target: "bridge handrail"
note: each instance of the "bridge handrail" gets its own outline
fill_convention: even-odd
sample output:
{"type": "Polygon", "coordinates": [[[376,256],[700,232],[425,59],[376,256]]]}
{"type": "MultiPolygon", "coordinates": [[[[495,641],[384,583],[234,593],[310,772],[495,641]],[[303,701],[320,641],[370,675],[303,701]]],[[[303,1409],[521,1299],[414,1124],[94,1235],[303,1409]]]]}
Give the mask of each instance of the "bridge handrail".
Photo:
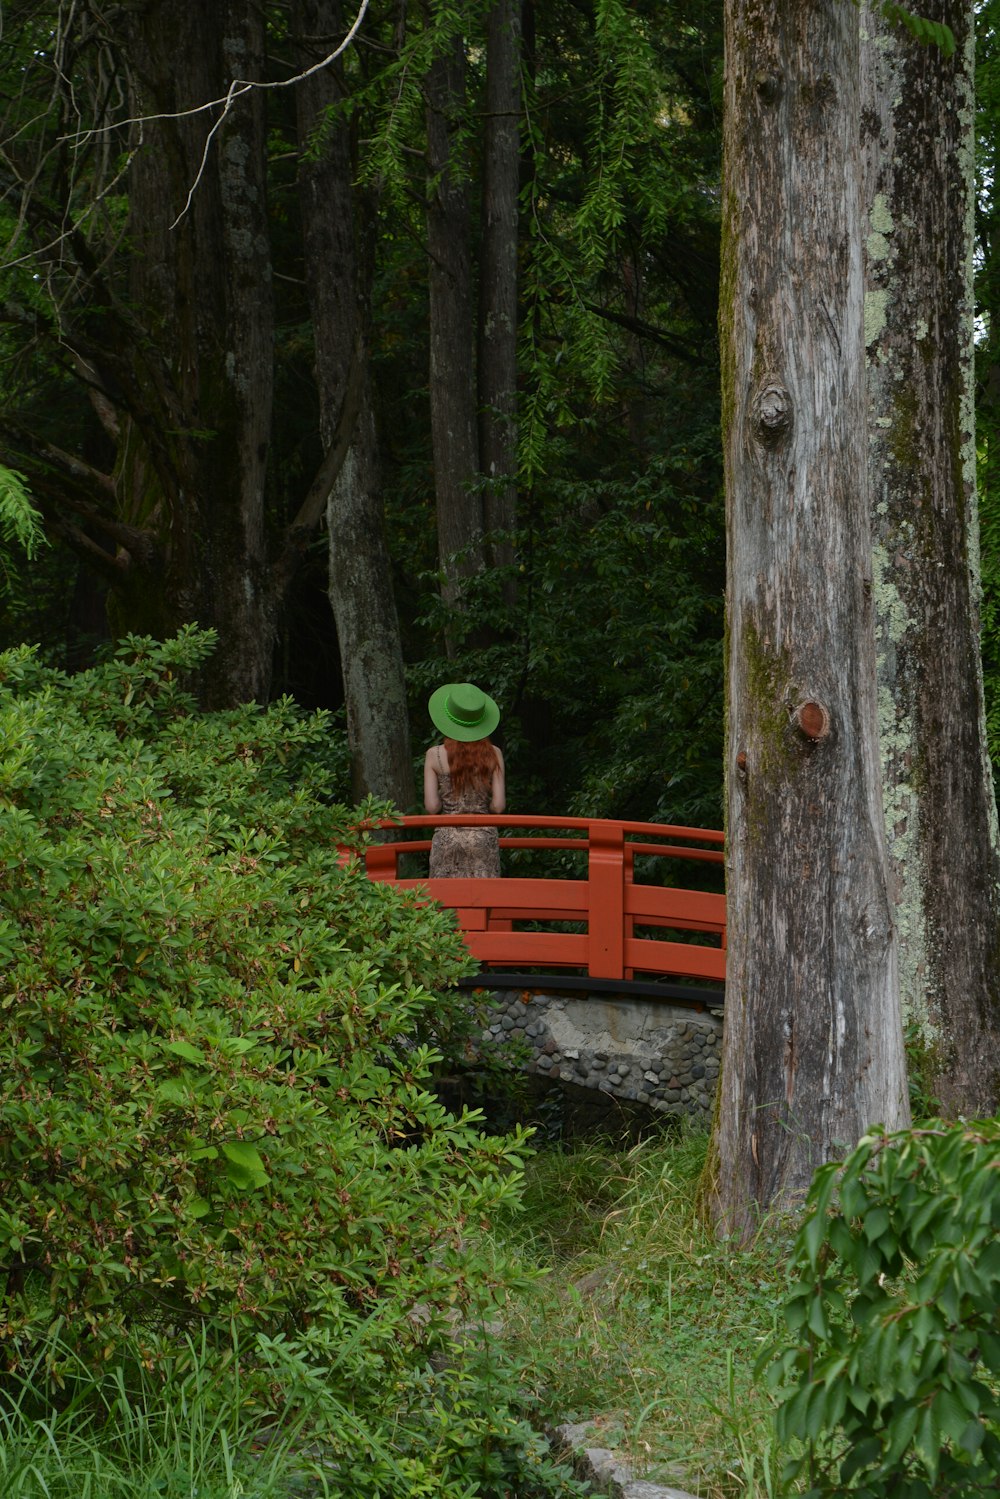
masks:
{"type": "MultiPolygon", "coordinates": [[[[654,846],[625,843],[625,855],[630,861],[637,857],[652,857],[659,856],[724,863],[724,853],[720,850],[679,847],[672,845],[654,846]]],[[[500,836],[501,849],[547,851],[565,849],[578,852],[586,852],[589,846],[588,839],[541,837],[536,838],[500,836]]],[[[389,843],[380,842],[376,847],[393,849],[400,853],[427,853],[431,847],[431,839],[425,838],[389,843]]],[[[463,820],[451,819],[450,826],[479,826],[475,818],[463,820]]]]}
{"type": "Polygon", "coordinates": [[[724,978],[724,950],[636,935],[637,927],[665,928],[693,934],[716,934],[725,947],[725,903],[722,895],[653,885],[635,879],[635,857],[666,857],[724,862],[724,834],[717,830],[636,821],[518,814],[438,814],[413,814],[362,824],[362,830],[380,834],[360,850],[359,856],[370,879],[424,889],[433,898],[454,910],[473,956],[491,966],[583,968],[591,978],[630,981],[636,970],[714,980],[724,978]],[[399,857],[429,850],[429,838],[409,840],[405,834],[448,827],[488,827],[581,833],[587,836],[500,836],[501,848],[566,849],[588,855],[584,878],[533,878],[511,875],[498,879],[399,878],[399,857]],[[586,932],[515,930],[514,922],[548,922],[585,924],[586,932]],[[684,840],[712,847],[684,847],[684,840]],[[396,831],[404,834],[399,840],[384,836],[396,831]]]}
{"type": "MultiPolygon", "coordinates": [[[[481,827],[572,830],[587,834],[581,838],[524,837],[500,836],[500,848],[548,850],[558,848],[581,851],[590,848],[595,829],[601,828],[600,838],[621,836],[630,877],[635,857],[670,857],[715,863],[724,863],[724,835],[720,830],[615,819],[602,819],[544,814],[439,814],[408,814],[400,819],[385,819],[361,825],[363,829],[388,833],[394,830],[435,830],[441,827],[481,827]],[[717,844],[717,849],[629,842],[629,836],[717,844]]],[[[384,870],[389,850],[412,853],[428,851],[430,841],[405,839],[397,841],[382,837],[375,846],[383,852],[374,860],[384,870]]],[[[369,844],[365,856],[372,852],[369,844]]],[[[370,869],[372,861],[365,857],[370,869]]]]}
{"type": "Polygon", "coordinates": [[[592,818],[546,814],[529,815],[521,814],[407,814],[400,819],[382,819],[366,826],[387,829],[400,827],[479,826],[493,826],[591,829],[594,825],[618,827],[625,833],[680,838],[723,844],[725,835],[721,830],[699,828],[628,820],[592,818]]]}

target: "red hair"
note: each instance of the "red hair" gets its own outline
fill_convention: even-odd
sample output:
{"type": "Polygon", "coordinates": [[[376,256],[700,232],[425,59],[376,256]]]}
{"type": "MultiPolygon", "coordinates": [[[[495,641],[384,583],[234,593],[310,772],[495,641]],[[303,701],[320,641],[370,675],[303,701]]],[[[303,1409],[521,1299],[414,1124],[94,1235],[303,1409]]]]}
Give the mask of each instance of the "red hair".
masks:
{"type": "Polygon", "coordinates": [[[476,791],[490,788],[493,775],[499,765],[496,751],[489,738],[468,742],[445,738],[444,743],[453,791],[456,796],[461,796],[469,791],[476,791]]]}

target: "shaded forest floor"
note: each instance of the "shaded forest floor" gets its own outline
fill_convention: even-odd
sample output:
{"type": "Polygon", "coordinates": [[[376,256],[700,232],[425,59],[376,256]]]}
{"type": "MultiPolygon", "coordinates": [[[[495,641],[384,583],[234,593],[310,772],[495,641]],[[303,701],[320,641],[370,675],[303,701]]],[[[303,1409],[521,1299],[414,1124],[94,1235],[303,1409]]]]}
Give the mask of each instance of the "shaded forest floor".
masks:
{"type": "Polygon", "coordinates": [[[504,1341],[541,1421],[590,1423],[594,1446],[613,1448],[641,1476],[694,1492],[706,1499],[752,1498],[773,1492],[781,1464],[771,1430],[769,1397],[753,1377],[754,1363],[773,1331],[783,1292],[788,1233],[764,1231],[746,1250],[716,1239],[698,1220],[693,1207],[706,1144],[705,1136],[686,1134],[674,1139],[661,1134],[621,1148],[608,1141],[544,1147],[526,1166],[525,1210],[501,1226],[501,1236],[543,1273],[540,1280],[508,1307],[504,1315],[504,1341]]]}

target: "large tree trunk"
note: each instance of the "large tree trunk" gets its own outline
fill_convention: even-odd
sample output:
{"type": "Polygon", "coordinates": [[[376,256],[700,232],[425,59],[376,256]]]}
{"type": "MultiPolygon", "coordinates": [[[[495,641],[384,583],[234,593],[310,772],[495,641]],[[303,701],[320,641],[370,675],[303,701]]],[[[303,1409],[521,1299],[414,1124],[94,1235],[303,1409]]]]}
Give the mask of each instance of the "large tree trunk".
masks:
{"type": "Polygon", "coordinates": [[[485,517],[488,530],[497,538],[492,550],[494,562],[509,567],[513,560],[511,539],[517,512],[517,439],[516,416],[517,364],[517,273],[521,90],[520,86],[521,0],[494,0],[488,21],[486,115],[483,164],[478,377],[480,416],[480,462],[484,479],[485,517]]]}
{"type": "Polygon", "coordinates": [[[992,775],[987,756],[979,639],[979,570],[973,396],[972,213],[973,207],[973,7],[968,0],[927,0],[919,14],[949,24],[959,43],[951,60],[868,11],[863,85],[868,187],[866,332],[880,719],[886,819],[900,953],[903,1013],[918,1025],[929,1054],[931,1083],[948,1114],[992,1114],[1000,1100],[1000,859],[992,775]]]}
{"type": "Polygon", "coordinates": [[[267,217],[264,105],[259,91],[241,98],[226,115],[206,151],[206,139],[217,115],[168,116],[224,94],[231,79],[264,74],[264,29],[260,12],[235,0],[204,6],[197,0],[154,0],[125,10],[128,60],[135,86],[134,113],[157,117],[143,127],[145,139],[129,174],[133,316],[143,325],[115,352],[113,371],[128,413],[116,424],[119,452],[117,478],[124,520],[159,540],[148,557],[135,556],[119,575],[116,622],[119,627],[164,630],[190,620],[218,629],[219,646],[204,675],[206,705],[217,707],[268,695],[274,632],[266,578],[264,491],[272,416],[273,321],[267,217]]]}
{"type": "MultiPolygon", "coordinates": [[[[327,125],[318,151],[305,151],[327,110],[342,98],[341,69],[333,64],[297,87],[298,128],[302,149],[299,172],[307,277],[313,316],[322,439],[327,450],[335,443],[340,415],[350,386],[356,387],[358,414],[345,460],[331,486],[327,508],[330,597],[336,624],[345,692],[355,797],[371,792],[407,809],[415,802],[402,651],[392,588],[391,563],[385,538],[376,425],[368,349],[370,280],[360,239],[365,223],[354,189],[349,126],[340,118],[327,125]]],[[[326,39],[343,34],[341,0],[295,0],[295,33],[315,41],[315,52],[305,48],[303,62],[312,63],[329,51],[326,39]]]]}
{"type": "Polygon", "coordinates": [[[760,1213],[798,1201],[818,1165],[850,1149],[869,1125],[901,1126],[908,1118],[893,925],[888,891],[879,770],[870,562],[864,369],[858,15],[841,0],[728,1],[726,23],[724,263],[721,317],[728,528],[728,967],[723,1060],[711,1204],[721,1228],[739,1235],[752,1231],[760,1213]]]}
{"type": "Polygon", "coordinates": [[[462,603],[463,582],[483,569],[483,498],[479,485],[469,191],[466,163],[458,157],[457,137],[465,118],[465,48],[460,35],[430,65],[426,87],[428,193],[426,216],[428,255],[430,347],[429,386],[439,562],[444,603],[454,607],[462,603]]]}

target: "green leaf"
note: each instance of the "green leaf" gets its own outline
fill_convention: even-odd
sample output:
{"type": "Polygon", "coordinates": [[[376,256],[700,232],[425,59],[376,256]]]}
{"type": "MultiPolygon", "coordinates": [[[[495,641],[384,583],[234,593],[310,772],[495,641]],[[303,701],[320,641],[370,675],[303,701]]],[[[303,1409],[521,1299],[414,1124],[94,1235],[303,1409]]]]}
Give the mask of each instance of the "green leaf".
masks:
{"type": "Polygon", "coordinates": [[[866,1238],[871,1244],[883,1237],[889,1227],[890,1217],[887,1207],[880,1205],[875,1207],[866,1214],[863,1220],[863,1230],[866,1238]]]}
{"type": "Polygon", "coordinates": [[[202,1065],[205,1061],[205,1055],[200,1049],[184,1039],[164,1043],[164,1049],[186,1061],[202,1065]]]}
{"type": "Polygon", "coordinates": [[[955,35],[947,24],[935,22],[912,12],[894,0],[883,0],[882,13],[891,22],[895,22],[903,26],[919,42],[924,45],[936,45],[946,59],[954,54],[956,47],[955,35]]]}
{"type": "Polygon", "coordinates": [[[18,544],[30,560],[34,559],[40,546],[47,544],[42,517],[31,500],[26,477],[18,471],[0,465],[0,533],[7,542],[18,544]]]}
{"type": "Polygon", "coordinates": [[[807,1325],[812,1332],[819,1338],[825,1340],[829,1335],[829,1322],[826,1314],[826,1310],[821,1296],[817,1295],[813,1300],[809,1310],[807,1325]]]}
{"type": "Polygon", "coordinates": [[[983,1444],[985,1433],[985,1429],[982,1422],[976,1418],[967,1422],[958,1439],[958,1445],[965,1451],[973,1456],[979,1451],[983,1444]]]}
{"type": "Polygon", "coordinates": [[[993,1373],[1000,1374],[1000,1337],[985,1328],[980,1328],[977,1335],[980,1357],[984,1365],[993,1373]]]}
{"type": "Polygon", "coordinates": [[[805,1224],[802,1231],[802,1242],[810,1268],[815,1269],[817,1265],[820,1250],[826,1236],[827,1220],[825,1215],[817,1210],[805,1224]]]}
{"type": "Polygon", "coordinates": [[[179,1107],[186,1107],[189,1102],[189,1091],[177,1078],[167,1078],[157,1084],[156,1091],[157,1096],[166,1103],[179,1107]]]}
{"type": "Polygon", "coordinates": [[[943,1388],[936,1397],[936,1402],[940,1428],[942,1435],[949,1440],[958,1441],[966,1428],[968,1421],[967,1413],[963,1404],[953,1390],[943,1388]]]}
{"type": "Polygon", "coordinates": [[[941,1454],[941,1432],[939,1415],[936,1401],[932,1401],[920,1411],[915,1433],[914,1444],[927,1467],[932,1478],[936,1477],[941,1454]]]}
{"type": "Polygon", "coordinates": [[[863,1469],[878,1461],[881,1455],[882,1447],[880,1439],[872,1436],[863,1439],[851,1448],[842,1462],[840,1470],[841,1481],[846,1486],[863,1469]]]}
{"type": "Polygon", "coordinates": [[[888,1422],[888,1434],[889,1442],[884,1461],[884,1467],[890,1471],[898,1466],[904,1453],[911,1443],[916,1427],[920,1408],[914,1403],[908,1403],[888,1422]]]}
{"type": "Polygon", "coordinates": [[[221,1147],[223,1153],[234,1170],[228,1173],[235,1182],[238,1175],[264,1182],[269,1179],[262,1159],[256,1148],[244,1142],[225,1142],[221,1147]]]}

